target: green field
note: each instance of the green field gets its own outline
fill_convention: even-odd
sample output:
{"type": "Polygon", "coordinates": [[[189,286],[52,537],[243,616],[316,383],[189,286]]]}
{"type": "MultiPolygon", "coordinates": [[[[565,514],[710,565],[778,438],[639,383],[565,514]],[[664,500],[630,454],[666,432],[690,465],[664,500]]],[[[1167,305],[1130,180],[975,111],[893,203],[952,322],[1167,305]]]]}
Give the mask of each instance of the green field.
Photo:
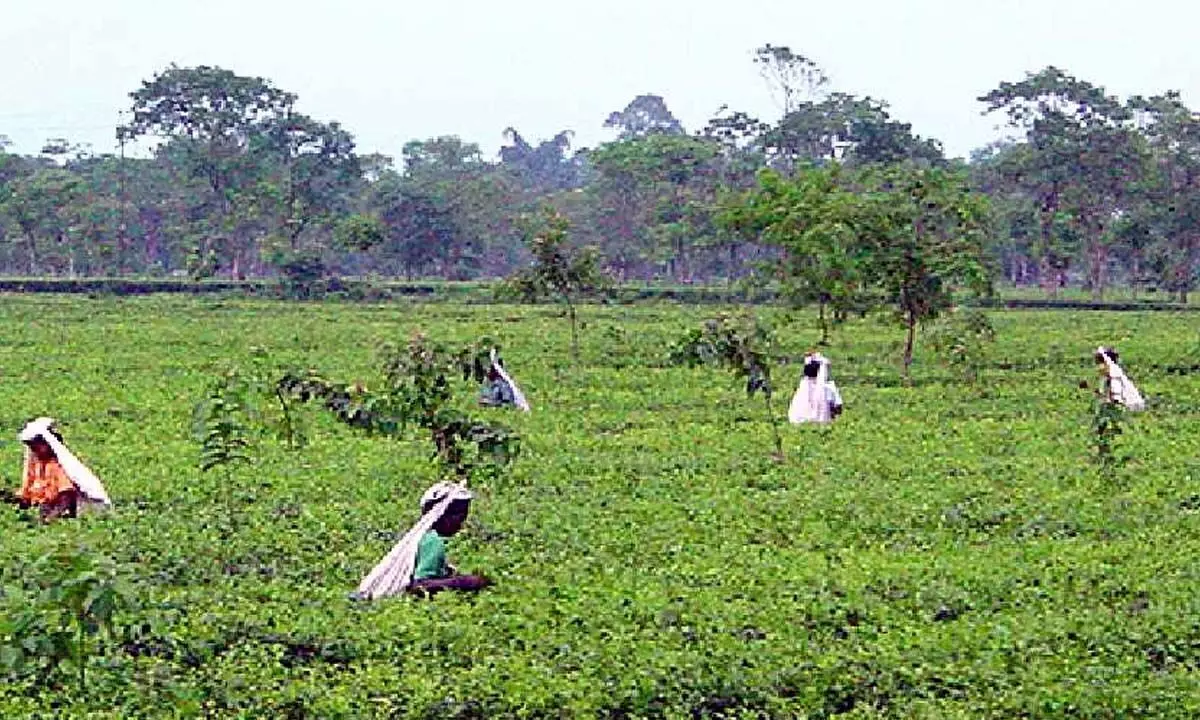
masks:
{"type": "MultiPolygon", "coordinates": [[[[0,463],[9,487],[18,485],[21,451],[15,436],[27,419],[44,413],[61,419],[68,442],[107,484],[116,512],[42,527],[14,508],[0,512],[5,585],[18,584],[27,563],[58,546],[81,544],[116,561],[142,604],[122,622],[144,627],[138,643],[110,644],[89,664],[85,691],[67,679],[12,676],[0,689],[0,712],[9,717],[733,717],[1196,717],[1200,710],[1200,384],[1173,368],[1200,363],[1197,318],[1175,313],[997,312],[995,360],[978,387],[965,386],[918,347],[913,387],[901,386],[896,360],[901,331],[869,318],[841,328],[828,351],[848,410],[832,431],[787,428],[783,463],[770,459],[770,432],[734,377],[720,369],[664,367],[666,345],[715,309],[657,305],[585,308],[581,362],[568,362],[568,327],[554,307],[435,304],[357,305],[160,297],[118,299],[6,296],[0,300],[0,463]],[[426,443],[368,438],[319,415],[313,416],[309,446],[295,453],[264,441],[255,464],[224,475],[199,473],[191,415],[215,362],[247,360],[252,346],[266,347],[274,361],[371,383],[380,341],[403,341],[416,329],[450,343],[492,335],[535,408],[530,416],[493,411],[522,436],[522,454],[507,476],[479,490],[468,528],[449,545],[454,562],[498,581],[480,596],[351,604],[345,596],[415,518],[417,498],[434,477],[426,443]],[[1105,472],[1091,457],[1092,396],[1078,383],[1096,380],[1090,350],[1113,343],[1151,405],[1117,440],[1124,464],[1105,472]]],[[[799,355],[817,338],[810,316],[787,319],[788,354],[799,355]]],[[[782,415],[798,369],[778,368],[788,387],[776,403],[782,415]]]]}

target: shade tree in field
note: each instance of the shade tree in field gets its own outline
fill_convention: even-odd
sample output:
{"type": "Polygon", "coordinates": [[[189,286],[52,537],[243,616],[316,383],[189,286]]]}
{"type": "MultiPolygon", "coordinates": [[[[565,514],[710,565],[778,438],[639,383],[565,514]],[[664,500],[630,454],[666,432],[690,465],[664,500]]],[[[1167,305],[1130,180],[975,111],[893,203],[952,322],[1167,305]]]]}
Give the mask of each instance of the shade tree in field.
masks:
{"type": "Polygon", "coordinates": [[[480,420],[461,408],[460,396],[470,394],[486,379],[493,342],[488,338],[454,349],[417,333],[405,345],[382,344],[379,377],[368,383],[328,379],[316,370],[284,370],[275,365],[266,349],[256,349],[248,366],[224,366],[213,375],[204,398],[196,407],[196,432],[201,448],[200,470],[222,469],[228,474],[237,466],[251,462],[257,446],[256,439],[268,434],[295,450],[308,443],[311,434],[300,408],[311,403],[333,414],[340,422],[374,435],[404,439],[413,430],[428,437],[439,474],[461,481],[494,476],[519,453],[519,437],[501,425],[480,420]]]}
{"type": "Polygon", "coordinates": [[[986,198],[970,190],[965,176],[954,170],[905,166],[871,167],[856,179],[861,193],[860,238],[865,241],[863,267],[867,283],[879,289],[906,330],[902,361],[906,378],[912,362],[916,327],[933,319],[954,305],[954,292],[966,290],[978,294],[990,293],[992,272],[984,252],[988,223],[986,198]]]}
{"type": "Polygon", "coordinates": [[[861,237],[870,230],[865,226],[859,196],[842,182],[842,167],[835,164],[801,171],[790,177],[768,169],[759,175],[758,186],[733,199],[725,208],[720,219],[723,226],[747,239],[778,249],[781,255],[764,264],[766,279],[777,283],[784,300],[795,307],[817,304],[821,345],[828,342],[830,325],[843,319],[852,310],[868,306],[865,265],[868,260],[867,246],[861,237]]]}
{"type": "Polygon", "coordinates": [[[545,207],[538,213],[525,219],[526,242],[532,259],[528,266],[510,276],[506,281],[501,293],[515,296],[527,302],[550,299],[565,305],[571,332],[571,355],[574,361],[579,357],[577,306],[582,299],[603,292],[609,285],[609,280],[601,270],[601,256],[595,247],[573,248],[569,242],[570,221],[553,207],[545,207]]]}
{"type": "Polygon", "coordinates": [[[760,176],[760,187],[741,196],[726,209],[722,220],[737,231],[757,235],[762,243],[780,248],[781,256],[762,265],[767,278],[778,283],[785,297],[795,305],[818,304],[823,340],[827,334],[825,306],[833,306],[836,315],[854,308],[864,311],[878,305],[890,305],[906,329],[903,353],[904,375],[908,377],[917,326],[934,319],[953,304],[955,291],[987,292],[991,286],[991,271],[984,250],[989,225],[987,199],[971,190],[963,173],[953,170],[909,165],[874,165],[852,171],[833,165],[803,171],[789,179],[769,170],[760,176]]]}
{"type": "Polygon", "coordinates": [[[763,396],[764,418],[771,430],[775,458],[781,460],[783,456],[782,437],[779,428],[779,420],[773,408],[774,386],[772,379],[772,354],[776,341],[774,331],[757,317],[749,314],[737,315],[722,314],[706,321],[698,328],[692,328],[670,346],[666,359],[670,364],[687,366],[716,365],[727,369],[745,381],[745,389],[748,397],[753,398],[757,393],[763,396]]]}
{"type": "Polygon", "coordinates": [[[985,313],[976,309],[955,308],[933,324],[929,337],[930,344],[942,363],[960,374],[964,382],[974,384],[980,379],[988,360],[989,350],[996,338],[995,328],[985,313]]]}
{"type": "Polygon", "coordinates": [[[467,386],[472,392],[487,376],[493,342],[487,338],[454,350],[419,333],[412,336],[405,346],[384,346],[380,378],[369,387],[359,382],[331,381],[314,371],[286,373],[277,382],[278,391],[290,400],[302,403],[315,402],[348,426],[376,435],[400,438],[411,428],[425,434],[432,444],[432,455],[442,476],[460,482],[495,477],[519,452],[519,436],[503,426],[474,418],[456,403],[456,392],[467,386]]]}

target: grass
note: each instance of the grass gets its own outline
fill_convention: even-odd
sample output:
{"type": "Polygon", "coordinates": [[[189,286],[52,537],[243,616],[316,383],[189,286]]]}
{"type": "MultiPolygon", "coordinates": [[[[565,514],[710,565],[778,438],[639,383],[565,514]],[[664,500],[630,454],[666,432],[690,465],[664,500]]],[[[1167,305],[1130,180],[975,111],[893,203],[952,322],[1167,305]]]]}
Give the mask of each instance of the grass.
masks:
{"type": "MultiPolygon", "coordinates": [[[[1177,369],[1197,363],[1197,328],[1187,315],[1171,313],[996,312],[996,356],[979,387],[962,385],[918,348],[912,388],[899,384],[897,328],[869,319],[840,328],[828,350],[848,411],[832,430],[788,429],[783,463],[770,460],[770,432],[733,377],[716,369],[663,368],[666,345],[715,310],[655,304],[584,309],[581,364],[569,365],[567,324],[555,307],[435,304],[353,305],[165,297],[107,299],[7,296],[0,306],[0,427],[10,428],[0,459],[15,484],[21,455],[15,436],[24,421],[42,413],[61,418],[68,442],[104,480],[118,507],[113,514],[39,528],[16,510],[0,511],[0,550],[11,581],[32,558],[63,544],[83,544],[118,561],[144,605],[128,621],[149,625],[145,633],[93,662],[85,695],[14,677],[0,690],[0,712],[7,716],[448,717],[766,717],[1195,716],[1200,710],[1200,601],[1196,593],[1200,545],[1200,387],[1177,369]],[[480,490],[469,527],[449,544],[452,558],[464,571],[483,570],[499,583],[481,596],[354,605],[345,596],[414,518],[415,502],[433,477],[424,444],[366,438],[317,416],[310,446],[296,454],[264,442],[255,466],[235,471],[233,483],[197,472],[191,411],[215,362],[248,359],[251,346],[267,347],[276,362],[371,382],[378,341],[402,341],[417,328],[451,343],[492,335],[534,406],[532,415],[499,414],[523,436],[524,453],[508,477],[480,490]],[[1104,473],[1089,454],[1091,352],[1099,343],[1114,344],[1151,403],[1117,442],[1125,463],[1104,473]]],[[[817,338],[813,318],[779,316],[793,357],[817,338]]],[[[777,369],[789,387],[799,368],[777,369]]]]}

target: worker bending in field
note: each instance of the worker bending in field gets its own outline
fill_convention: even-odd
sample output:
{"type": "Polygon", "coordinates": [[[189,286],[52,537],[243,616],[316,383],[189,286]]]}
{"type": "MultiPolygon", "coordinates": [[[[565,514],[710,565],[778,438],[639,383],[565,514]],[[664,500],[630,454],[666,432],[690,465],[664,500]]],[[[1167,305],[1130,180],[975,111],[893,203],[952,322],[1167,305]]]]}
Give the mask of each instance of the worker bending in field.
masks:
{"type": "Polygon", "coordinates": [[[62,517],[75,517],[82,504],[90,503],[101,506],[110,506],[111,502],[101,482],[66,446],[52,419],[43,417],[28,423],[19,436],[25,448],[22,485],[16,497],[23,507],[39,506],[43,522],[62,517]]]}
{"type": "Polygon", "coordinates": [[[1102,346],[1096,349],[1094,356],[1103,380],[1103,387],[1102,391],[1106,400],[1123,406],[1132,411],[1141,411],[1145,409],[1145,402],[1138,389],[1125,373],[1119,364],[1119,355],[1114,349],[1102,346]]]}
{"type": "Polygon", "coordinates": [[[526,412],[530,411],[530,406],[525,397],[511,376],[506,372],[495,348],[491,352],[490,363],[485,382],[480,394],[479,403],[484,406],[493,407],[515,406],[526,412]]]}
{"type": "Polygon", "coordinates": [[[813,423],[828,424],[842,412],[842,400],[836,385],[828,378],[830,361],[819,353],[811,353],[805,356],[802,377],[798,388],[791,401],[788,412],[788,419],[793,424],[813,423]]]}
{"type": "Polygon", "coordinates": [[[446,561],[446,539],[458,533],[467,517],[473,496],[465,486],[439,482],[427,490],[421,500],[421,517],[388,554],[363,580],[352,597],[356,599],[377,599],[405,592],[424,595],[447,590],[477,591],[491,584],[489,580],[481,576],[461,575],[446,561]]]}

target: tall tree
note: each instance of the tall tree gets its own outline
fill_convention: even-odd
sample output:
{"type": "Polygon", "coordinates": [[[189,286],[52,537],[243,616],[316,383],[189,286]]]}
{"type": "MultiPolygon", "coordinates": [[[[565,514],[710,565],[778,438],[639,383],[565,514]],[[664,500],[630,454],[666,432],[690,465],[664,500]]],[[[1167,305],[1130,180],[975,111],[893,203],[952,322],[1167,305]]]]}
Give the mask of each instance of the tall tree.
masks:
{"type": "Polygon", "coordinates": [[[714,186],[710,181],[720,146],[711,140],[689,136],[654,134],[605,144],[589,155],[589,161],[599,177],[592,188],[606,212],[599,220],[611,239],[619,241],[610,256],[625,274],[640,263],[654,264],[661,258],[665,259],[670,273],[676,280],[690,280],[692,275],[689,263],[693,242],[710,224],[714,186]]]}
{"type": "Polygon", "coordinates": [[[867,97],[861,98],[845,93],[833,93],[820,101],[799,103],[765,134],[763,140],[766,150],[777,163],[789,168],[798,163],[826,162],[837,158],[849,164],[895,163],[908,161],[936,164],[943,162],[943,154],[939,143],[913,135],[911,125],[892,119],[885,103],[867,97]]]}
{"type": "Polygon", "coordinates": [[[865,273],[870,282],[879,287],[894,306],[906,330],[903,358],[905,377],[912,362],[916,327],[934,318],[953,304],[953,293],[961,288],[981,293],[990,290],[990,270],[984,251],[988,207],[986,198],[971,191],[964,175],[954,170],[897,165],[871,168],[860,176],[862,199],[860,231],[867,243],[865,273]]]}
{"type": "Polygon", "coordinates": [[[603,126],[617,129],[622,140],[656,134],[677,135],[685,134],[682,125],[669,110],[664,99],[660,96],[649,94],[637,96],[622,110],[612,112],[606,120],[603,126]]]}
{"type": "Polygon", "coordinates": [[[517,176],[524,187],[530,190],[545,193],[576,188],[580,183],[580,164],[578,159],[568,155],[571,148],[573,134],[567,129],[533,147],[515,128],[505,129],[504,138],[509,143],[500,149],[501,164],[517,176]]]}
{"type": "Polygon", "coordinates": [[[785,116],[794,111],[801,102],[812,103],[822,99],[829,81],[823,70],[812,60],[791,50],[788,46],[775,46],[767,44],[755,50],[754,61],[768,87],[785,116]]]}
{"type": "Polygon", "coordinates": [[[67,169],[56,167],[42,167],[11,182],[5,210],[12,223],[19,229],[22,238],[29,276],[36,276],[42,272],[70,272],[73,268],[72,244],[80,229],[80,205],[85,192],[84,184],[76,174],[67,169]]]}
{"type": "Polygon", "coordinates": [[[290,113],[285,117],[269,124],[261,141],[266,144],[261,153],[264,166],[257,190],[261,209],[270,216],[271,231],[280,240],[282,255],[276,260],[284,262],[302,251],[305,237],[309,235],[307,252],[319,254],[325,247],[323,242],[340,220],[350,215],[354,206],[353,194],[359,189],[362,173],[352,136],[337,123],[324,124],[300,113],[290,113]]]}
{"type": "Polygon", "coordinates": [[[870,252],[863,236],[872,230],[863,211],[861,198],[844,182],[842,168],[835,163],[821,168],[810,168],[790,178],[770,169],[759,174],[759,186],[733,201],[721,216],[722,223],[733,230],[779,250],[781,255],[772,262],[764,263],[769,278],[779,283],[784,297],[791,305],[799,307],[817,303],[821,345],[827,343],[830,323],[826,308],[832,307],[835,321],[841,319],[851,309],[867,309],[865,271],[870,252]]]}
{"type": "Polygon", "coordinates": [[[1145,171],[1147,157],[1143,145],[1129,126],[1130,112],[1119,100],[1107,95],[1102,89],[1051,66],[1018,82],[1003,82],[994,90],[978,99],[986,105],[986,112],[1005,111],[1011,125],[1024,130],[1030,151],[1022,170],[1041,209],[1043,245],[1052,246],[1064,219],[1083,240],[1088,270],[1088,282],[1095,297],[1101,298],[1107,283],[1112,224],[1129,202],[1129,187],[1145,171]]]}
{"type": "MultiPolygon", "coordinates": [[[[206,180],[214,201],[219,229],[231,235],[237,234],[235,217],[253,197],[252,192],[260,178],[261,164],[254,151],[264,146],[259,140],[273,127],[286,123],[296,99],[294,95],[281,90],[263,78],[242,76],[218,67],[203,66],[184,68],[173,65],[132,93],[132,120],[117,130],[119,138],[128,140],[150,135],[164,139],[180,169],[188,175],[206,180]]],[[[232,238],[231,273],[240,274],[247,250],[244,237],[232,238]]]]}
{"type": "Polygon", "coordinates": [[[549,298],[555,299],[566,306],[571,332],[571,353],[573,360],[578,360],[579,352],[577,305],[581,298],[605,289],[608,283],[600,268],[600,255],[595,247],[572,248],[569,243],[570,221],[551,207],[545,206],[538,215],[527,219],[526,228],[526,241],[533,259],[530,265],[514,274],[507,281],[507,290],[527,301],[549,298]]]}
{"type": "Polygon", "coordinates": [[[1136,206],[1131,221],[1132,227],[1143,231],[1159,270],[1159,279],[1165,287],[1177,293],[1180,302],[1187,302],[1189,292],[1195,287],[1200,256],[1200,115],[1185,105],[1177,91],[1148,98],[1138,97],[1131,99],[1129,105],[1140,115],[1153,155],[1153,169],[1142,186],[1141,203],[1136,206]]]}

